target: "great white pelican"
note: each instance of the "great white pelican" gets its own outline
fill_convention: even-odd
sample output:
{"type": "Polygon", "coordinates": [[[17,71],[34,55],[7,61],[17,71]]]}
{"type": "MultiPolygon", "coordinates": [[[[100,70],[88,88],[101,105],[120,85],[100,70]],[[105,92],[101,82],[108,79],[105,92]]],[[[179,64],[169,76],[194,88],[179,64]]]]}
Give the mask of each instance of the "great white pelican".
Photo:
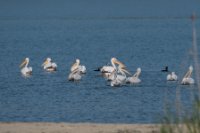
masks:
{"type": "Polygon", "coordinates": [[[32,67],[28,67],[29,63],[29,58],[25,58],[25,60],[21,63],[20,68],[22,68],[21,71],[22,75],[25,76],[30,76],[32,73],[32,67]]]}

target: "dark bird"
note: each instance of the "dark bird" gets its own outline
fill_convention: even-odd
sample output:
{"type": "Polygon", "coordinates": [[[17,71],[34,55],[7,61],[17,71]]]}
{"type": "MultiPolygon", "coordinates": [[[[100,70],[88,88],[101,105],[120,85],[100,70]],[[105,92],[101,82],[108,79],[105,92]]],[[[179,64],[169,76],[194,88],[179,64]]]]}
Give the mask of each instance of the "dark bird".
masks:
{"type": "Polygon", "coordinates": [[[166,66],[165,69],[161,70],[163,72],[168,72],[168,66],[166,66]]]}
{"type": "Polygon", "coordinates": [[[102,67],[98,67],[98,68],[93,71],[100,71],[102,67]]]}

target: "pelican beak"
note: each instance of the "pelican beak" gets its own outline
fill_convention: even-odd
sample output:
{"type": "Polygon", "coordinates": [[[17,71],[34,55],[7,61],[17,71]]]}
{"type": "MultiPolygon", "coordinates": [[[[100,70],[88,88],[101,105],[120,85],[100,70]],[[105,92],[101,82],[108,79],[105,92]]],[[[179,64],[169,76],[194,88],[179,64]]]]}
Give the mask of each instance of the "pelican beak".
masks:
{"type": "Polygon", "coordinates": [[[72,64],[72,68],[73,67],[78,63],[74,62],[76,63],[72,64]]]}
{"type": "Polygon", "coordinates": [[[124,68],[121,69],[121,70],[126,73],[130,75],[132,74],[127,70],[124,68]]]}
{"type": "Polygon", "coordinates": [[[121,68],[125,68],[126,66],[121,62],[117,60],[114,62],[114,63],[119,65],[121,68]]]}
{"type": "Polygon", "coordinates": [[[75,69],[77,66],[77,62],[75,62],[71,67],[71,71],[75,69]]]}
{"type": "Polygon", "coordinates": [[[25,59],[20,65],[20,68],[24,66],[27,62],[25,59]]]}
{"type": "Polygon", "coordinates": [[[47,64],[48,62],[46,59],[45,62],[41,65],[43,66],[47,64]]]}
{"type": "Polygon", "coordinates": [[[79,69],[77,68],[72,71],[73,74],[77,73],[79,69]]]}

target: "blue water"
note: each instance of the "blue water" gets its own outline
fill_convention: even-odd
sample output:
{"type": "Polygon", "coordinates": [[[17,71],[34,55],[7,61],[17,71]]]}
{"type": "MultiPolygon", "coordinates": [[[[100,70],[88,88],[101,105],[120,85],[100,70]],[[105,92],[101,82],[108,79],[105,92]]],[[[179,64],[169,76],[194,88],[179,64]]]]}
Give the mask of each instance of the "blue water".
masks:
{"type": "MultiPolygon", "coordinates": [[[[180,90],[181,103],[188,111],[191,106],[191,101],[197,92],[196,85],[190,86],[182,86],[177,82],[166,82],[166,74],[159,71],[168,64],[170,70],[175,71],[181,79],[190,64],[193,64],[193,58],[191,50],[192,38],[192,25],[189,17],[194,10],[198,16],[200,14],[200,10],[197,5],[197,1],[190,2],[177,0],[173,3],[165,1],[160,2],[156,0],[152,2],[142,1],[110,1],[96,2],[88,1],[84,2],[78,1],[74,2],[70,1],[57,3],[39,4],[38,3],[21,5],[8,3],[3,3],[8,6],[2,6],[0,14],[0,117],[0,121],[37,121],[60,122],[88,122],[111,123],[155,123],[159,121],[163,114],[166,104],[169,103],[174,107],[176,99],[176,93],[180,90]],[[122,61],[133,74],[137,67],[142,67],[141,83],[137,85],[128,85],[117,88],[110,87],[108,82],[101,77],[98,72],[92,71],[95,69],[110,62],[110,57],[115,57],[122,61]],[[82,64],[86,65],[88,71],[79,83],[75,83],[67,81],[70,67],[76,58],[80,59],[82,64]],[[22,77],[20,72],[19,65],[25,57],[30,57],[30,64],[33,68],[33,75],[29,78],[22,77]],[[46,57],[51,57],[58,65],[58,71],[54,73],[47,73],[43,71],[41,65],[46,57]]],[[[198,38],[200,38],[200,23],[197,18],[196,25],[198,38]]]]}

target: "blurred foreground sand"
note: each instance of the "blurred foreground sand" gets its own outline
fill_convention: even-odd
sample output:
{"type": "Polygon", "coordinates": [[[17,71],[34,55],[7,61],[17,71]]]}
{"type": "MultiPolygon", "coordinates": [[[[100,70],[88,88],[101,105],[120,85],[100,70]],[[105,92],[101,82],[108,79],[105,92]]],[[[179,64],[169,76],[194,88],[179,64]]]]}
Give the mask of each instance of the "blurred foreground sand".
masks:
{"type": "Polygon", "coordinates": [[[159,125],[149,124],[103,124],[83,123],[36,123],[38,122],[30,123],[23,123],[19,122],[13,123],[14,122],[8,123],[1,122],[0,125],[0,133],[159,133],[159,125]]]}

